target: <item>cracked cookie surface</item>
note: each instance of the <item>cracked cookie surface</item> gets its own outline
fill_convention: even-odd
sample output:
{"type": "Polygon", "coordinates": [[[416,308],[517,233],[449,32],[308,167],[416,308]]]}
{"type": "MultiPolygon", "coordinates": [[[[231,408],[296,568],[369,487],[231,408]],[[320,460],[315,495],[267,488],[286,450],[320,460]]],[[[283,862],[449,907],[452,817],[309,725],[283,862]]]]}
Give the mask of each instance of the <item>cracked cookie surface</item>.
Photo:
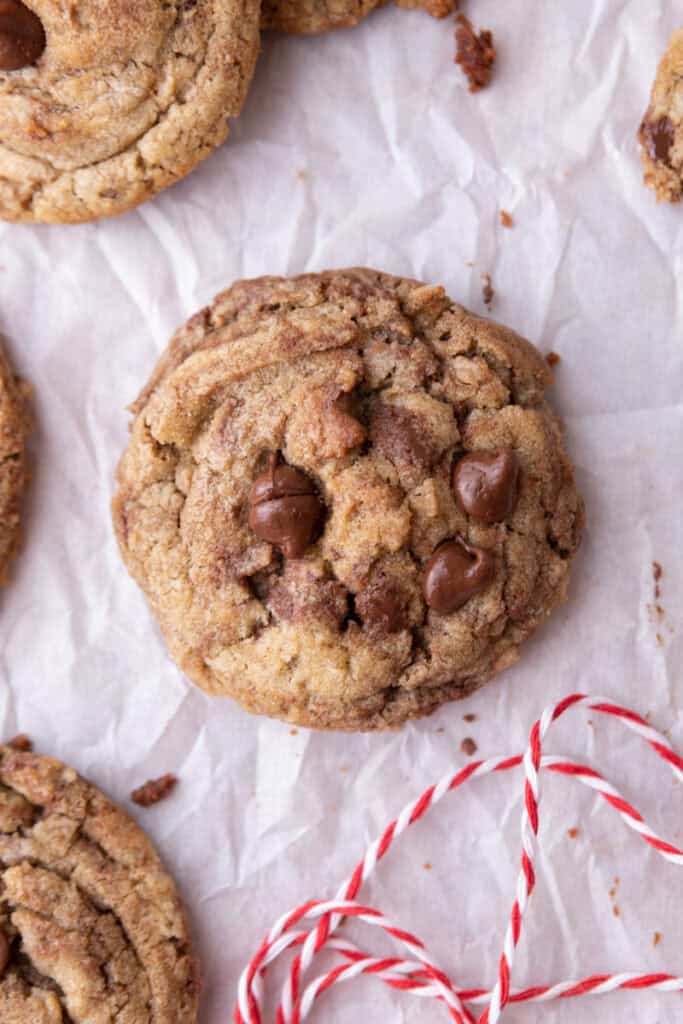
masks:
{"type": "Polygon", "coordinates": [[[9,564],[18,549],[20,540],[20,503],[28,478],[25,451],[25,444],[30,425],[30,418],[26,398],[26,386],[14,377],[6,357],[0,344],[0,586],[7,584],[9,564]]]}
{"type": "Polygon", "coordinates": [[[0,746],[0,869],[3,878],[0,899],[0,1019],[5,1024],[194,1024],[197,1020],[198,968],[190,952],[187,926],[174,884],[165,872],[149,840],[131,818],[73,770],[52,759],[0,746]]]}
{"type": "Polygon", "coordinates": [[[227,119],[238,115],[252,74],[259,43],[259,5],[253,0],[82,0],[78,1],[27,0],[26,6],[41,20],[47,44],[35,63],[18,69],[0,71],[0,216],[8,220],[68,222],[86,221],[127,210],[185,175],[227,137],[227,119]]]}
{"type": "MultiPolygon", "coordinates": [[[[355,26],[375,9],[385,4],[388,0],[263,0],[261,11],[261,23],[262,29],[298,34],[313,34],[355,26]]],[[[446,18],[455,8],[454,0],[394,0],[397,6],[405,8],[423,8],[427,13],[436,18],[446,18]]]]}
{"type": "Polygon", "coordinates": [[[557,419],[543,399],[550,377],[547,364],[531,345],[506,328],[475,316],[449,299],[442,288],[356,268],[288,279],[268,278],[237,282],[177,332],[135,405],[131,439],[118,468],[112,517],[123,558],[147,597],[175,659],[192,681],[211,694],[231,695],[249,710],[316,727],[360,730],[395,726],[470,692],[517,659],[521,643],[565,596],[571,558],[578,545],[583,513],[557,419]],[[284,556],[295,526],[307,546],[294,557],[284,556]],[[454,469],[467,454],[485,451],[488,463],[477,456],[456,475],[454,469]]]}
{"type": "Polygon", "coordinates": [[[679,29],[673,36],[659,66],[651,94],[650,102],[639,131],[645,183],[656,191],[657,199],[678,202],[683,192],[683,29],[679,29]]]}

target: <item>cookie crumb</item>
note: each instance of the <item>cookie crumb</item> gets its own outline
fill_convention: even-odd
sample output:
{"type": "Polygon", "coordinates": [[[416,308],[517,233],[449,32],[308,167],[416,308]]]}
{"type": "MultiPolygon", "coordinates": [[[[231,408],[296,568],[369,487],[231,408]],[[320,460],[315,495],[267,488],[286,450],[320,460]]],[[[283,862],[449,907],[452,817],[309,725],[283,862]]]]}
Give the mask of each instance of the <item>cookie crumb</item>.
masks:
{"type": "Polygon", "coordinates": [[[482,295],[484,303],[487,307],[490,307],[493,301],[495,295],[495,291],[492,285],[492,279],[490,273],[482,273],[481,277],[483,282],[482,291],[482,295]]]}
{"type": "Polygon", "coordinates": [[[176,777],[171,774],[165,774],[159,778],[149,780],[131,793],[131,797],[132,801],[140,806],[145,807],[153,806],[168,797],[175,787],[178,781],[176,777]]]}
{"type": "Polygon", "coordinates": [[[465,722],[471,723],[476,721],[477,719],[477,715],[473,713],[469,713],[462,716],[465,722]]]}
{"type": "Polygon", "coordinates": [[[662,937],[661,933],[659,931],[655,931],[654,933],[653,940],[653,946],[656,947],[660,944],[662,937]]]}
{"type": "Polygon", "coordinates": [[[7,742],[5,745],[16,751],[25,752],[31,752],[33,749],[33,741],[25,734],[18,734],[7,742]]]}
{"type": "Polygon", "coordinates": [[[664,574],[663,569],[660,563],[656,561],[652,561],[652,575],[653,573],[655,599],[658,600],[661,595],[661,591],[660,582],[664,574]]]}
{"type": "Polygon", "coordinates": [[[613,907],[613,913],[615,917],[620,917],[620,910],[619,906],[615,904],[613,907]]]}
{"type": "Polygon", "coordinates": [[[579,829],[575,827],[567,830],[567,834],[570,839],[576,839],[579,834],[579,829]]]}
{"type": "Polygon", "coordinates": [[[545,358],[547,363],[550,367],[554,367],[560,363],[561,359],[560,355],[553,351],[551,351],[546,354],[545,358]]]}
{"type": "Polygon", "coordinates": [[[432,869],[432,864],[429,862],[425,862],[423,866],[424,870],[429,871],[432,869]]]}
{"type": "Polygon", "coordinates": [[[496,59],[496,49],[493,43],[493,36],[490,30],[482,30],[477,34],[468,18],[463,14],[459,14],[456,19],[456,50],[455,63],[460,65],[469,83],[469,91],[473,93],[478,91],[487,86],[491,79],[493,66],[496,59]]]}
{"type": "Polygon", "coordinates": [[[298,735],[298,729],[296,728],[291,728],[290,731],[290,735],[294,736],[298,735]]]}
{"type": "Polygon", "coordinates": [[[509,229],[514,227],[514,220],[511,214],[505,209],[500,209],[500,215],[501,225],[504,227],[509,229]]]}
{"type": "Polygon", "coordinates": [[[462,740],[460,747],[461,752],[467,756],[473,756],[477,751],[477,746],[474,740],[470,737],[467,737],[462,740]]]}

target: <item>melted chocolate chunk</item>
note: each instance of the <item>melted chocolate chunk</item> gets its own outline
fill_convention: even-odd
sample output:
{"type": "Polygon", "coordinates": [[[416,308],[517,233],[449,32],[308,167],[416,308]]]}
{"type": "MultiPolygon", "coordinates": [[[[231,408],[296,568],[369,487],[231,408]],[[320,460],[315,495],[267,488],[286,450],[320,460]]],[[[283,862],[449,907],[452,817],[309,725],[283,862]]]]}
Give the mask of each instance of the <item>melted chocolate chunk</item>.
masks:
{"type": "Polygon", "coordinates": [[[641,126],[640,137],[643,144],[652,160],[670,166],[670,153],[674,140],[674,126],[668,117],[664,116],[655,121],[650,121],[646,117],[641,126]]]}
{"type": "Polygon", "coordinates": [[[477,451],[463,457],[456,465],[453,472],[453,487],[460,504],[467,513],[489,523],[499,522],[507,518],[513,511],[517,496],[519,465],[515,452],[509,448],[501,448],[488,451],[477,451]]]}
{"type": "Polygon", "coordinates": [[[5,745],[15,750],[22,752],[31,752],[33,749],[33,744],[30,738],[25,734],[19,734],[7,741],[5,745]]]}
{"type": "Polygon", "coordinates": [[[356,594],[356,607],[364,626],[369,629],[391,634],[407,628],[408,618],[405,599],[395,586],[388,584],[382,589],[376,584],[356,594]]]}
{"type": "Polygon", "coordinates": [[[10,957],[10,942],[5,932],[0,929],[0,978],[2,977],[8,965],[10,957]]]}
{"type": "Polygon", "coordinates": [[[494,560],[490,553],[480,548],[468,545],[461,537],[442,543],[435,551],[427,565],[423,581],[423,596],[428,606],[437,612],[449,614],[457,610],[473,596],[486,588],[493,578],[494,572],[494,560]]]}
{"type": "Polygon", "coordinates": [[[273,455],[267,472],[257,478],[252,486],[249,497],[249,526],[257,536],[280,547],[287,558],[301,558],[317,534],[322,516],[323,506],[309,477],[302,471],[286,464],[278,464],[277,455],[273,455]]]}
{"type": "Polygon", "coordinates": [[[285,564],[283,574],[276,578],[268,593],[266,601],[267,607],[279,620],[289,622],[306,622],[321,623],[332,628],[340,628],[348,612],[348,594],[343,584],[333,578],[321,567],[310,561],[292,561],[285,564]]]}
{"type": "Polygon", "coordinates": [[[35,64],[45,49],[46,39],[42,23],[35,13],[18,0],[0,0],[0,71],[13,71],[35,64]]]}

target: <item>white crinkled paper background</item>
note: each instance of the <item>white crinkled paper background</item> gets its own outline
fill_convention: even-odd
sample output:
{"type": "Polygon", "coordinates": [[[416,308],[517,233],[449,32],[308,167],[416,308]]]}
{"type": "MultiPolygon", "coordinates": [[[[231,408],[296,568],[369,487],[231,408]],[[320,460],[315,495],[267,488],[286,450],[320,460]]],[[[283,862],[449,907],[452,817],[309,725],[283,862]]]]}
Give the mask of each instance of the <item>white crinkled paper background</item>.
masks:
{"type": "MultiPolygon", "coordinates": [[[[126,806],[133,785],[170,770],[182,778],[174,797],[154,809],[132,811],[154,839],[187,900],[205,977],[201,1024],[230,1021],[239,972],[276,916],[309,897],[330,897],[377,832],[428,784],[466,761],[459,743],[472,735],[482,756],[518,751],[542,706],[576,689],[606,693],[646,713],[683,750],[683,344],[683,209],[658,204],[643,187],[635,137],[658,59],[683,12],[673,0],[575,0],[571,3],[470,1],[471,17],[494,30],[500,58],[492,88],[472,97],[453,62],[452,22],[436,22],[421,13],[382,9],[356,29],[312,39],[266,38],[251,94],[227,144],[183,183],[122,219],[79,227],[0,227],[0,328],[7,335],[15,366],[34,383],[37,424],[25,546],[12,586],[0,597],[0,735],[28,732],[41,750],[69,761],[126,806]],[[587,505],[588,524],[567,603],[528,646],[520,665],[468,701],[388,735],[323,735],[248,716],[227,700],[211,700],[189,686],[168,658],[142,597],[119,561],[108,516],[114,466],[127,437],[126,404],[135,396],[174,328],[236,277],[340,267],[361,263],[443,284],[454,298],[482,313],[481,272],[494,276],[494,316],[562,357],[551,397],[567,420],[568,440],[587,505]],[[652,560],[661,561],[664,622],[652,621],[652,560]],[[500,227],[499,209],[513,213],[514,230],[500,227]]],[[[681,972],[683,872],[662,862],[587,791],[558,777],[545,779],[539,878],[514,975],[518,985],[639,968],[681,972]]],[[[492,984],[513,892],[518,856],[520,776],[480,781],[450,798],[402,840],[366,889],[365,898],[423,937],[459,984],[492,984]]],[[[550,735],[549,750],[591,759],[673,842],[683,842],[683,791],[643,747],[608,721],[578,713],[550,735]]],[[[680,996],[633,995],[508,1011],[509,1022],[672,1024],[680,1020],[680,996]]],[[[446,1010],[364,980],[325,996],[313,1021],[445,1021],[446,1010]]],[[[366,947],[390,949],[373,931],[356,933],[366,947]]]]}

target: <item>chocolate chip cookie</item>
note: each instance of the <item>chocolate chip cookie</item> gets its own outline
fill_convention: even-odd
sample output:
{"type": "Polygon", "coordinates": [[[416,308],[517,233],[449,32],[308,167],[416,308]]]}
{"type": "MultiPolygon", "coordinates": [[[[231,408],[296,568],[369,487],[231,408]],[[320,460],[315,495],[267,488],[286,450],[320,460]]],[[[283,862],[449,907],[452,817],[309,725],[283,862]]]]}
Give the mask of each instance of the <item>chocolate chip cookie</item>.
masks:
{"type": "Polygon", "coordinates": [[[674,34],[659,66],[651,94],[650,103],[639,130],[645,183],[656,191],[657,198],[676,202],[680,200],[683,189],[683,28],[674,34]]]}
{"type": "MultiPolygon", "coordinates": [[[[261,22],[263,30],[272,30],[300,34],[313,34],[356,25],[376,8],[384,4],[387,0],[263,0],[261,11],[261,22]]],[[[405,8],[414,8],[421,7],[434,17],[439,18],[447,17],[454,10],[455,4],[454,0],[395,0],[396,5],[405,8]]]]}
{"type": "Polygon", "coordinates": [[[3,875],[0,902],[0,1020],[7,1024],[157,1024],[196,1024],[198,1009],[198,968],[191,954],[186,922],[173,881],[166,874],[150,842],[133,820],[72,769],[52,759],[0,746],[0,869],[3,875]]]}
{"type": "Polygon", "coordinates": [[[56,3],[52,0],[0,0],[0,218],[21,221],[78,222],[121,212],[136,205],[185,175],[226,137],[228,119],[238,114],[252,74],[259,41],[259,4],[254,0],[81,0],[77,3],[56,3]]]}
{"type": "Polygon", "coordinates": [[[177,333],[133,408],[132,437],[119,465],[113,519],[123,558],[146,595],[175,659],[193,681],[209,693],[234,697],[250,710],[321,728],[372,729],[394,726],[469,693],[518,659],[520,644],[566,595],[570,561],[578,546],[583,514],[558,420],[543,399],[551,374],[541,354],[512,331],[470,313],[447,297],[444,288],[357,269],[284,279],[266,278],[236,283],[177,333]]]}
{"type": "Polygon", "coordinates": [[[26,386],[14,377],[4,353],[0,345],[0,586],[7,583],[9,563],[18,549],[20,538],[20,501],[28,479],[25,452],[25,443],[30,424],[30,417],[26,400],[26,386]]]}

